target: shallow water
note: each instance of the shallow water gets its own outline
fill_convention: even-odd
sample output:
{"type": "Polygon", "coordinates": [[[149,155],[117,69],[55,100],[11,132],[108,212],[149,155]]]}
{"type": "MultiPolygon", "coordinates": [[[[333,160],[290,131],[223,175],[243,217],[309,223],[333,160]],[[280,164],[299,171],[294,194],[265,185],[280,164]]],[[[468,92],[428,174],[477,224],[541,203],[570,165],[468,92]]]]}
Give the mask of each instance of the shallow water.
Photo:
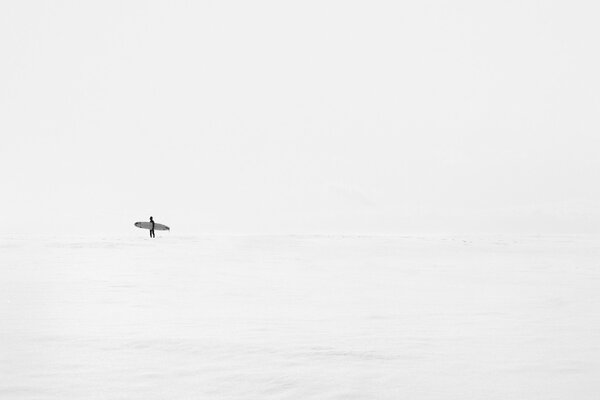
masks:
{"type": "Polygon", "coordinates": [[[0,240],[0,399],[180,399],[203,398],[228,399],[371,399],[565,399],[595,399],[600,389],[600,263],[600,242],[594,237],[550,237],[264,236],[181,237],[163,235],[153,241],[146,238],[84,238],[3,236],[0,240]]]}

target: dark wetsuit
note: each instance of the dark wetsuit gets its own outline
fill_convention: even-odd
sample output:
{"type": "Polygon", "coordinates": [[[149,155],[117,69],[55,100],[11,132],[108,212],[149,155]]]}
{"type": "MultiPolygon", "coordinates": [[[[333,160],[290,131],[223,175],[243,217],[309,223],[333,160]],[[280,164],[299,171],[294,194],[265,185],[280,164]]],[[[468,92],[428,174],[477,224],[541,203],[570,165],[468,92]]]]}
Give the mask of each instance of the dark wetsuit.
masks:
{"type": "Polygon", "coordinates": [[[150,233],[150,237],[153,238],[155,237],[154,229],[155,225],[154,221],[152,220],[154,219],[150,219],[151,226],[150,233]]]}

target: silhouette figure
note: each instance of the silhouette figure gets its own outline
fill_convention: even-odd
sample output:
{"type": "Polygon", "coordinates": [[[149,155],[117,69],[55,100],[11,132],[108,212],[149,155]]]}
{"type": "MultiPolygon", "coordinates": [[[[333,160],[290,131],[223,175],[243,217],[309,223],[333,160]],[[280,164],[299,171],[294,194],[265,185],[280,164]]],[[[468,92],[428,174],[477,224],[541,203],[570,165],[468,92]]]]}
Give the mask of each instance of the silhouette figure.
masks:
{"type": "Polygon", "coordinates": [[[155,225],[155,223],[152,216],[150,218],[151,227],[150,230],[150,237],[153,238],[155,237],[154,229],[155,225]]]}

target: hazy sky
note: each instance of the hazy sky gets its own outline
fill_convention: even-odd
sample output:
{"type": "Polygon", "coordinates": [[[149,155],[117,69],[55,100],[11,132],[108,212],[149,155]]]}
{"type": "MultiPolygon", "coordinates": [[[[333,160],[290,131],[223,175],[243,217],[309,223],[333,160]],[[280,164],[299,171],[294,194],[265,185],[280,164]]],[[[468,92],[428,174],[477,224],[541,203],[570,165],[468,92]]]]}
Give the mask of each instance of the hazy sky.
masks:
{"type": "Polygon", "coordinates": [[[284,1],[5,1],[0,4],[0,232],[131,232],[134,222],[150,216],[180,232],[385,232],[486,230],[521,230],[530,232],[599,231],[600,55],[598,49],[600,5],[592,1],[284,1]]]}

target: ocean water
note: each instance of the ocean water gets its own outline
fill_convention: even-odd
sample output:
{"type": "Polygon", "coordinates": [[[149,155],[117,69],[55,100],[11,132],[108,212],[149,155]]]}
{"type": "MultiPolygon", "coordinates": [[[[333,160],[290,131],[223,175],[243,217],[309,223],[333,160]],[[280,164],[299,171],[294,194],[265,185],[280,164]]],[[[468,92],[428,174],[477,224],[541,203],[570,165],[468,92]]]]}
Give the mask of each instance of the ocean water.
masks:
{"type": "Polygon", "coordinates": [[[362,236],[210,236],[184,237],[158,232],[155,241],[145,237],[86,237],[0,236],[0,399],[255,399],[597,399],[600,386],[600,238],[585,236],[524,237],[362,236]]]}

